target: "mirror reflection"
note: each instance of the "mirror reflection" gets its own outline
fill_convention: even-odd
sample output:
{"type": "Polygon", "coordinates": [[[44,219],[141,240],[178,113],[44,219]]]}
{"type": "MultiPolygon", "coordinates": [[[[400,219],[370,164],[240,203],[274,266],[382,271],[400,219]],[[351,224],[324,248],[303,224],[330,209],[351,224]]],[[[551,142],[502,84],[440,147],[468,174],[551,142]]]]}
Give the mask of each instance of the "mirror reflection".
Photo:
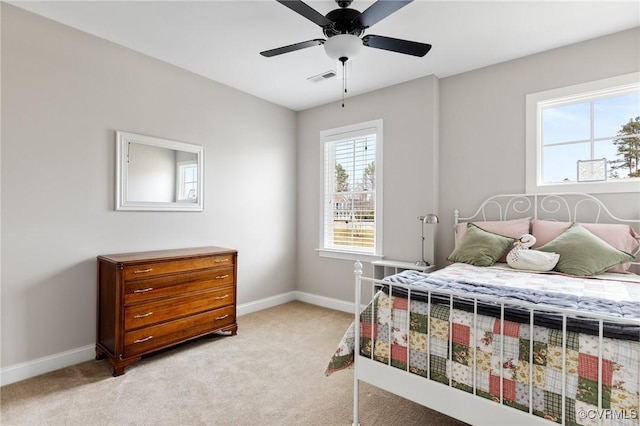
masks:
{"type": "Polygon", "coordinates": [[[117,185],[118,190],[116,204],[116,210],[145,210],[202,211],[202,161],[203,151],[201,146],[124,132],[117,132],[118,146],[117,153],[119,169],[117,175],[118,180],[117,185]]]}

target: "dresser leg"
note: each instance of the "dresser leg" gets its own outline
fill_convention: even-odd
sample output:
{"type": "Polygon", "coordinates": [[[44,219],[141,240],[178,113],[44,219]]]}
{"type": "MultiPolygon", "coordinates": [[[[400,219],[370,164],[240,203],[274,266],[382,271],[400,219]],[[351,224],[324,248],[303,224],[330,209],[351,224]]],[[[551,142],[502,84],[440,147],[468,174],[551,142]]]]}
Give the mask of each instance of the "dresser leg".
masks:
{"type": "Polygon", "coordinates": [[[109,359],[110,362],[113,368],[113,376],[116,377],[123,375],[125,372],[125,368],[132,364],[137,362],[141,360],[141,357],[136,357],[134,358],[129,358],[124,361],[120,361],[116,359],[109,359]]]}
{"type": "Polygon", "coordinates": [[[96,347],[95,352],[96,352],[95,359],[96,360],[101,360],[106,358],[106,356],[100,349],[96,347]]]}
{"type": "Polygon", "coordinates": [[[126,365],[115,365],[117,366],[113,366],[113,376],[116,377],[117,377],[124,374],[124,371],[126,367],[126,365]]]}

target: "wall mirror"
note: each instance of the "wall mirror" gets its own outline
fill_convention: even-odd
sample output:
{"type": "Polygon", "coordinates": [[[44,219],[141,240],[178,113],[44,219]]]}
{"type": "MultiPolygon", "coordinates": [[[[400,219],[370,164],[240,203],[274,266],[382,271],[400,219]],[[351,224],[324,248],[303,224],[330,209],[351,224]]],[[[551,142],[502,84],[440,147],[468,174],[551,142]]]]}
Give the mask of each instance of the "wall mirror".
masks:
{"type": "Polygon", "coordinates": [[[203,211],[203,170],[204,152],[202,146],[120,131],[116,131],[116,210],[159,211],[203,211]]]}

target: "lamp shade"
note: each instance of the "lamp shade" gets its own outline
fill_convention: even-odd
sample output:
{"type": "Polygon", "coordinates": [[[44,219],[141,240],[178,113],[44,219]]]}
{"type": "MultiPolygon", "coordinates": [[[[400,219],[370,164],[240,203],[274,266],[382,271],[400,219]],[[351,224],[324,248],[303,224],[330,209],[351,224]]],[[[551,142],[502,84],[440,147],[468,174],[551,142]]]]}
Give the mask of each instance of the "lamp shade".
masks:
{"type": "Polygon", "coordinates": [[[327,55],[334,60],[340,60],[340,58],[353,59],[362,48],[362,40],[357,36],[350,34],[339,34],[329,38],[324,44],[324,48],[327,55]]]}
{"type": "Polygon", "coordinates": [[[426,215],[418,218],[421,219],[423,223],[430,224],[435,224],[439,223],[439,219],[437,215],[433,214],[428,214],[426,215]]]}

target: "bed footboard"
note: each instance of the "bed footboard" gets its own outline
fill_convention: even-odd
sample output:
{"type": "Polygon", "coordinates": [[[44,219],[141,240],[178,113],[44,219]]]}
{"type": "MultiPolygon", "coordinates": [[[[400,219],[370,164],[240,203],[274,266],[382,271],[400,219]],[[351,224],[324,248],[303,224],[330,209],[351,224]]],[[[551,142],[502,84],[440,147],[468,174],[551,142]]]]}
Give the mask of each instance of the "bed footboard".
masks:
{"type": "Polygon", "coordinates": [[[356,262],[354,266],[356,307],[362,307],[363,291],[371,292],[371,297],[365,295],[366,309],[355,309],[354,424],[358,424],[359,381],[363,381],[470,424],[514,425],[539,424],[612,424],[639,425],[640,335],[630,340],[610,339],[603,335],[604,323],[640,325],[640,321],[529,303],[515,300],[495,299],[481,295],[456,294],[450,291],[426,291],[426,302],[414,300],[413,294],[418,290],[410,285],[386,282],[362,276],[362,263],[356,262]],[[567,318],[574,316],[598,323],[598,335],[585,336],[567,330],[567,318]],[[548,329],[534,324],[536,314],[553,311],[561,317],[560,329],[548,329]],[[505,312],[514,307],[529,311],[529,323],[515,323],[505,319],[505,312]],[[494,319],[478,313],[478,305],[484,303],[499,305],[500,314],[494,319]],[[460,311],[455,307],[458,298],[471,299],[473,310],[460,311]],[[406,297],[393,296],[395,286],[405,289],[406,297]],[[442,297],[448,297],[449,303],[442,303],[442,297]],[[387,287],[387,292],[379,291],[381,287],[387,287]]]}

